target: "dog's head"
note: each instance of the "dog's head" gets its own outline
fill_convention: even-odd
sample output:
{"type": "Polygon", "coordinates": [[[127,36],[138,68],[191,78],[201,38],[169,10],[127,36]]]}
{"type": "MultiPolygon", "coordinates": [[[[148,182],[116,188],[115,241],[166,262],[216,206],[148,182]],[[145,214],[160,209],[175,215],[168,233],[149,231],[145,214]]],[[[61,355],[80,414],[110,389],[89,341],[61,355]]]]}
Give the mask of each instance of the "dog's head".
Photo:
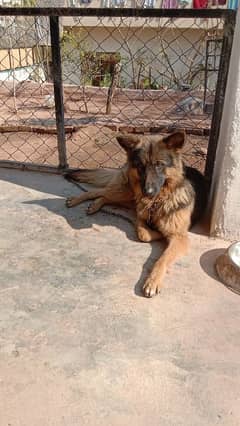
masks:
{"type": "Polygon", "coordinates": [[[130,168],[130,172],[140,184],[141,190],[144,195],[151,198],[156,196],[164,185],[176,183],[182,178],[183,170],[181,158],[181,150],[185,141],[185,133],[182,131],[177,131],[165,137],[149,137],[149,138],[136,135],[118,135],[117,140],[121,146],[127,153],[130,168]]]}

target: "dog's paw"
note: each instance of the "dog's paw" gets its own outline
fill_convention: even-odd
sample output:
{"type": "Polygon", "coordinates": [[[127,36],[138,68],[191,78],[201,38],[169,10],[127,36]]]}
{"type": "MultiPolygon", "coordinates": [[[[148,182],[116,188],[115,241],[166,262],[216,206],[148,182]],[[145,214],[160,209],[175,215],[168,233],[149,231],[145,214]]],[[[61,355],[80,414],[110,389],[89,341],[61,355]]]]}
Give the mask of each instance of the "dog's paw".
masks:
{"type": "Polygon", "coordinates": [[[142,242],[150,242],[151,240],[151,236],[150,236],[148,231],[143,228],[139,228],[137,231],[138,239],[142,242]]]}
{"type": "Polygon", "coordinates": [[[159,240],[163,237],[161,233],[158,231],[150,229],[143,227],[137,227],[137,231],[138,239],[143,242],[149,242],[157,240],[159,240]]]}
{"type": "Polygon", "coordinates": [[[74,202],[74,197],[70,197],[66,199],[66,206],[69,208],[73,207],[75,205],[74,202]]]}
{"type": "Polygon", "coordinates": [[[154,280],[150,277],[146,280],[146,281],[144,285],[143,286],[143,292],[144,296],[150,298],[160,293],[162,285],[161,284],[161,283],[154,280]]]}
{"type": "Polygon", "coordinates": [[[98,206],[96,206],[94,202],[92,203],[88,206],[87,211],[86,211],[88,215],[92,215],[93,214],[99,210],[98,206]]]}
{"type": "Polygon", "coordinates": [[[92,202],[90,204],[88,207],[87,212],[88,215],[91,215],[97,212],[101,209],[104,204],[104,200],[102,198],[98,198],[96,199],[92,202]]]}

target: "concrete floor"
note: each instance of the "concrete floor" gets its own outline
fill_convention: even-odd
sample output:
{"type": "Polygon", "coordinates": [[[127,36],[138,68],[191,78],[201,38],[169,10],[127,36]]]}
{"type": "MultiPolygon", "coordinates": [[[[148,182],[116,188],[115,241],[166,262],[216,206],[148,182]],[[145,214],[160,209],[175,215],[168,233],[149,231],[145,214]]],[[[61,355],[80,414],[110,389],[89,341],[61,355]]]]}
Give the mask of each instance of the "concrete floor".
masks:
{"type": "Polygon", "coordinates": [[[64,197],[80,192],[78,188],[60,177],[7,170],[0,170],[0,195],[0,244],[1,256],[0,271],[0,426],[7,426],[142,426],[175,426],[223,425],[236,426],[240,424],[240,297],[229,291],[215,277],[213,263],[216,257],[230,243],[210,239],[195,232],[191,234],[191,254],[174,265],[165,280],[165,287],[158,297],[151,299],[141,298],[140,285],[146,272],[160,252],[160,243],[144,244],[137,241],[132,225],[125,220],[101,213],[89,218],[85,214],[85,205],[68,211],[64,204],[64,197]]]}

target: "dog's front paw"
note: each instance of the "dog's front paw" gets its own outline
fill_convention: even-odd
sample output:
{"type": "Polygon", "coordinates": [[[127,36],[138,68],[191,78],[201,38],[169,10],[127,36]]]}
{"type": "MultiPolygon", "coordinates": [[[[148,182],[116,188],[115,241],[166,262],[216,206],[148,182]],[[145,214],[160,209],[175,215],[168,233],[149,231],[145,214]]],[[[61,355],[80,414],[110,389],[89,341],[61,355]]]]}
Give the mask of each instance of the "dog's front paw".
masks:
{"type": "Polygon", "coordinates": [[[150,236],[148,231],[143,228],[138,228],[137,231],[138,239],[142,242],[150,242],[151,240],[151,236],[150,236]]]}
{"type": "Polygon", "coordinates": [[[144,285],[143,286],[143,293],[146,297],[150,298],[156,295],[161,292],[160,291],[162,286],[161,283],[150,277],[146,280],[146,281],[144,285]]]}
{"type": "Polygon", "coordinates": [[[66,206],[69,208],[73,207],[75,205],[74,202],[74,197],[70,197],[66,199],[66,206]]]}
{"type": "Polygon", "coordinates": [[[87,211],[86,211],[88,215],[91,215],[95,213],[99,210],[99,208],[94,202],[92,203],[88,206],[87,211]]]}

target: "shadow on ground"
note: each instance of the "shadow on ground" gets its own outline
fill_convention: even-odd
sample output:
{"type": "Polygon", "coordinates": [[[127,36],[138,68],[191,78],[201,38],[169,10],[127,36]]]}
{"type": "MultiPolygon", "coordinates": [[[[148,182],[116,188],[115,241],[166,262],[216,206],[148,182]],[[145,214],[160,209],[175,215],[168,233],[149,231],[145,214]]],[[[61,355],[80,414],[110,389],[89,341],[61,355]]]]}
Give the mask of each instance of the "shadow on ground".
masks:
{"type": "Polygon", "coordinates": [[[218,257],[223,254],[226,250],[227,249],[223,248],[221,249],[215,249],[206,251],[200,258],[200,265],[204,272],[209,276],[214,279],[219,281],[215,268],[215,263],[218,257]]]}
{"type": "Polygon", "coordinates": [[[236,294],[240,295],[239,291],[239,287],[238,286],[235,288],[228,285],[221,281],[219,278],[215,268],[215,264],[218,257],[222,255],[226,252],[226,248],[220,248],[222,249],[217,249],[209,250],[203,254],[200,258],[200,265],[205,273],[210,277],[214,279],[229,290],[236,294]]]}
{"type": "MultiPolygon", "coordinates": [[[[38,205],[47,209],[48,211],[64,218],[68,224],[70,226],[74,229],[80,231],[84,229],[89,229],[95,227],[102,227],[111,225],[115,226],[125,234],[129,240],[138,242],[140,243],[135,234],[134,226],[122,218],[117,217],[100,212],[90,216],[85,213],[89,202],[83,204],[72,209],[67,208],[65,205],[65,200],[57,198],[55,199],[44,199],[24,202],[24,204],[33,205],[38,205]]],[[[151,246],[151,254],[144,264],[142,270],[141,276],[135,286],[135,294],[143,297],[141,289],[146,278],[154,263],[159,257],[163,249],[164,243],[162,242],[149,243],[151,246]]],[[[111,244],[114,251],[114,241],[108,242],[111,244]]]]}
{"type": "MultiPolygon", "coordinates": [[[[130,223],[122,217],[117,217],[107,213],[101,212],[97,213],[92,216],[87,216],[85,212],[89,202],[84,203],[79,206],[70,209],[65,206],[65,198],[73,194],[77,194],[81,191],[78,186],[72,183],[67,181],[63,178],[59,180],[59,176],[49,175],[48,183],[46,187],[46,174],[17,171],[5,170],[0,170],[0,179],[44,193],[58,196],[58,198],[48,198],[29,201],[24,201],[23,204],[40,206],[57,215],[63,217],[71,228],[77,230],[89,229],[95,226],[103,227],[111,225],[116,227],[126,234],[128,239],[134,241],[139,242],[134,229],[134,225],[130,223]]],[[[143,297],[141,289],[146,278],[153,266],[154,262],[158,259],[165,247],[165,241],[148,243],[151,247],[151,254],[143,265],[141,274],[138,281],[135,285],[134,290],[135,294],[143,297]]],[[[203,234],[207,235],[207,220],[202,224],[196,226],[190,231],[196,234],[203,234]]],[[[203,258],[203,264],[208,264],[208,260],[206,255],[206,262],[203,258]]],[[[207,265],[204,270],[209,276],[207,265]]],[[[114,246],[114,240],[110,243],[114,246]]],[[[209,260],[210,269],[212,264],[209,260]]]]}

